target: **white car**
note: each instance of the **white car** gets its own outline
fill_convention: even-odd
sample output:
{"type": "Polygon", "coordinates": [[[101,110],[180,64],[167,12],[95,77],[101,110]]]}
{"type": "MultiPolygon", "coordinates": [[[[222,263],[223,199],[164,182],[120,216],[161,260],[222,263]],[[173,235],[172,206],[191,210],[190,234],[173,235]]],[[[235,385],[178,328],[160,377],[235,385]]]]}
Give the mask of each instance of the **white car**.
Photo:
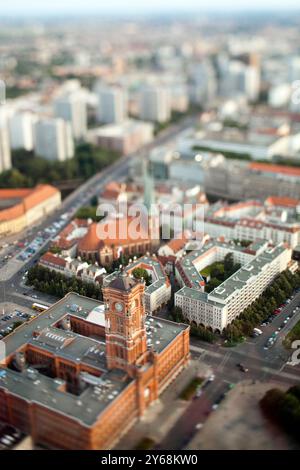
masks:
{"type": "Polygon", "coordinates": [[[203,423],[197,423],[195,427],[196,430],[199,430],[203,428],[203,423]]]}

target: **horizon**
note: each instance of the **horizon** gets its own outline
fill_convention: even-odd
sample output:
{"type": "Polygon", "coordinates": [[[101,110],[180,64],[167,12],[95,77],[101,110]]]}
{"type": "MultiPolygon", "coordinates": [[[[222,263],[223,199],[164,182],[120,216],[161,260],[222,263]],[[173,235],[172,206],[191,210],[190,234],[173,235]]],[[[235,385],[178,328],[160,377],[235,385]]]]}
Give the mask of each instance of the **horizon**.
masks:
{"type": "Polygon", "coordinates": [[[202,14],[222,14],[257,13],[262,14],[270,12],[288,13],[300,10],[299,2],[294,0],[289,0],[284,3],[277,0],[272,0],[262,3],[257,0],[253,0],[251,4],[244,0],[239,1],[233,0],[213,0],[207,5],[201,5],[195,0],[187,0],[183,2],[180,0],[166,0],[163,5],[157,0],[152,0],[151,5],[143,5],[136,0],[128,0],[124,6],[124,1],[118,0],[111,0],[108,5],[99,4],[96,0],[87,0],[83,2],[82,0],[53,0],[50,5],[34,0],[26,0],[26,7],[23,0],[13,0],[8,4],[1,6],[0,20],[12,15],[16,18],[23,17],[50,16],[64,15],[65,16],[91,15],[120,16],[140,16],[175,15],[180,14],[187,15],[195,13],[202,14]]]}

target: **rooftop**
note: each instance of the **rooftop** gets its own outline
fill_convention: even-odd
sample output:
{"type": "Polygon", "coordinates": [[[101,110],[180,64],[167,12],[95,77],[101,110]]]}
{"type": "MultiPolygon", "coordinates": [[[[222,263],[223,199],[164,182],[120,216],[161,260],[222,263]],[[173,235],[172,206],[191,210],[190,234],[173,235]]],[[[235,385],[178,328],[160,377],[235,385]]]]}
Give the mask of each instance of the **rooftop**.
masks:
{"type": "MultiPolygon", "coordinates": [[[[99,324],[103,325],[104,313],[104,303],[96,300],[87,298],[74,293],[69,293],[62,299],[28,323],[24,324],[4,339],[6,350],[6,356],[12,355],[15,351],[28,344],[47,351],[56,356],[77,362],[85,363],[99,370],[99,377],[88,373],[81,373],[80,377],[87,387],[77,396],[64,390],[64,381],[57,378],[51,378],[40,373],[29,365],[22,373],[7,368],[1,370],[0,379],[0,388],[8,389],[12,393],[29,402],[35,402],[78,421],[87,426],[91,426],[98,418],[101,413],[125,390],[132,380],[121,370],[107,371],[105,355],[105,340],[86,337],[71,331],[66,331],[55,327],[56,323],[67,315],[80,317],[90,321],[92,316],[93,322],[98,314],[100,319],[99,324]]],[[[188,326],[153,317],[146,317],[145,324],[148,348],[160,353],[188,326]]]]}
{"type": "MultiPolygon", "coordinates": [[[[203,255],[204,256],[213,250],[217,250],[218,248],[222,248],[226,249],[231,252],[237,251],[243,253],[249,253],[249,249],[236,245],[233,243],[224,243],[213,240],[215,241],[210,241],[204,245],[201,249],[193,251],[182,259],[177,262],[176,266],[179,271],[181,276],[185,281],[187,286],[191,288],[198,289],[204,286],[204,280],[198,269],[197,264],[203,255]]],[[[261,241],[258,241],[254,249],[258,250],[264,246],[266,242],[265,240],[261,241]]],[[[251,251],[254,250],[252,247],[251,251]]]]}
{"type": "Polygon", "coordinates": [[[300,168],[290,167],[291,166],[278,165],[263,163],[262,163],[253,162],[249,163],[249,169],[263,172],[272,173],[291,176],[296,178],[300,178],[300,168]]]}
{"type": "Polygon", "coordinates": [[[208,297],[210,299],[216,300],[223,304],[234,294],[238,294],[238,291],[243,288],[245,284],[260,273],[264,268],[264,267],[276,258],[287,249],[282,245],[275,246],[277,247],[267,249],[262,253],[256,257],[250,262],[240,268],[240,269],[211,292],[208,297]]]}
{"type": "MultiPolygon", "coordinates": [[[[127,274],[129,274],[128,279],[133,279],[130,276],[136,268],[142,268],[146,270],[151,276],[152,281],[150,285],[145,287],[145,292],[150,294],[161,287],[169,283],[168,278],[159,260],[153,257],[148,256],[144,256],[134,261],[124,268],[124,269],[127,274]]],[[[120,278],[119,273],[121,272],[117,271],[105,277],[104,282],[105,286],[111,282],[114,282],[114,278],[120,278]]],[[[112,283],[109,285],[112,286],[112,283]]]]}
{"type": "Polygon", "coordinates": [[[52,379],[33,370],[33,368],[31,373],[28,369],[21,373],[15,372],[9,369],[5,369],[4,373],[0,377],[0,386],[5,388],[15,395],[19,396],[29,402],[35,402],[62,414],[69,416],[87,426],[91,426],[105,409],[130,383],[130,379],[121,371],[115,370],[107,372],[92,386],[88,387],[78,396],[72,394],[61,390],[64,383],[61,379],[52,379]]]}
{"type": "Polygon", "coordinates": [[[0,210],[0,222],[11,220],[21,216],[31,209],[57,194],[60,194],[59,190],[52,186],[45,184],[41,184],[32,189],[0,189],[0,199],[1,203],[0,210]],[[1,210],[1,206],[5,208],[1,210]]]}

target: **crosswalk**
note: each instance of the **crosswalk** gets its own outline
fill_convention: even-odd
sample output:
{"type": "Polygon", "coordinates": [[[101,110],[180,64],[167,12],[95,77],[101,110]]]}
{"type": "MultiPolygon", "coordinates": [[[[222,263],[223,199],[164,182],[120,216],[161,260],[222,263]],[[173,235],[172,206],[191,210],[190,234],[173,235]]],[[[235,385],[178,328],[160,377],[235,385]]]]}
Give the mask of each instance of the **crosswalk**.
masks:
{"type": "Polygon", "coordinates": [[[295,381],[295,383],[299,382],[299,374],[295,373],[295,374],[284,371],[285,363],[280,365],[280,368],[277,368],[264,365],[264,361],[248,354],[236,351],[232,352],[227,352],[225,355],[219,352],[208,349],[207,350],[194,345],[190,345],[190,350],[201,354],[201,358],[203,359],[208,356],[215,358],[222,359],[217,367],[217,371],[221,372],[224,368],[230,358],[235,354],[240,354],[245,356],[249,359],[254,359],[259,364],[255,365],[256,364],[251,365],[251,370],[259,371],[265,379],[269,375],[275,378],[275,377],[284,378],[295,381]]]}

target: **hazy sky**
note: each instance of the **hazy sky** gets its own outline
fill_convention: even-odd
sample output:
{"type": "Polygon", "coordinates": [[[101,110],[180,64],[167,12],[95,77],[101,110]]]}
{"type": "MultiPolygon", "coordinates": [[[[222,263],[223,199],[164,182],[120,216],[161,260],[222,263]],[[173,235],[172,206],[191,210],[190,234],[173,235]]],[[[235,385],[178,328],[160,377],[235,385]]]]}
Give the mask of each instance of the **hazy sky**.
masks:
{"type": "Polygon", "coordinates": [[[5,1],[1,0],[0,16],[14,13],[14,15],[25,14],[29,15],[43,13],[65,13],[74,14],[84,12],[88,13],[89,11],[103,13],[139,12],[180,11],[189,11],[196,10],[200,11],[219,10],[257,10],[280,9],[300,8],[299,0],[233,0],[152,0],[148,1],[144,0],[13,0],[5,1]]]}

